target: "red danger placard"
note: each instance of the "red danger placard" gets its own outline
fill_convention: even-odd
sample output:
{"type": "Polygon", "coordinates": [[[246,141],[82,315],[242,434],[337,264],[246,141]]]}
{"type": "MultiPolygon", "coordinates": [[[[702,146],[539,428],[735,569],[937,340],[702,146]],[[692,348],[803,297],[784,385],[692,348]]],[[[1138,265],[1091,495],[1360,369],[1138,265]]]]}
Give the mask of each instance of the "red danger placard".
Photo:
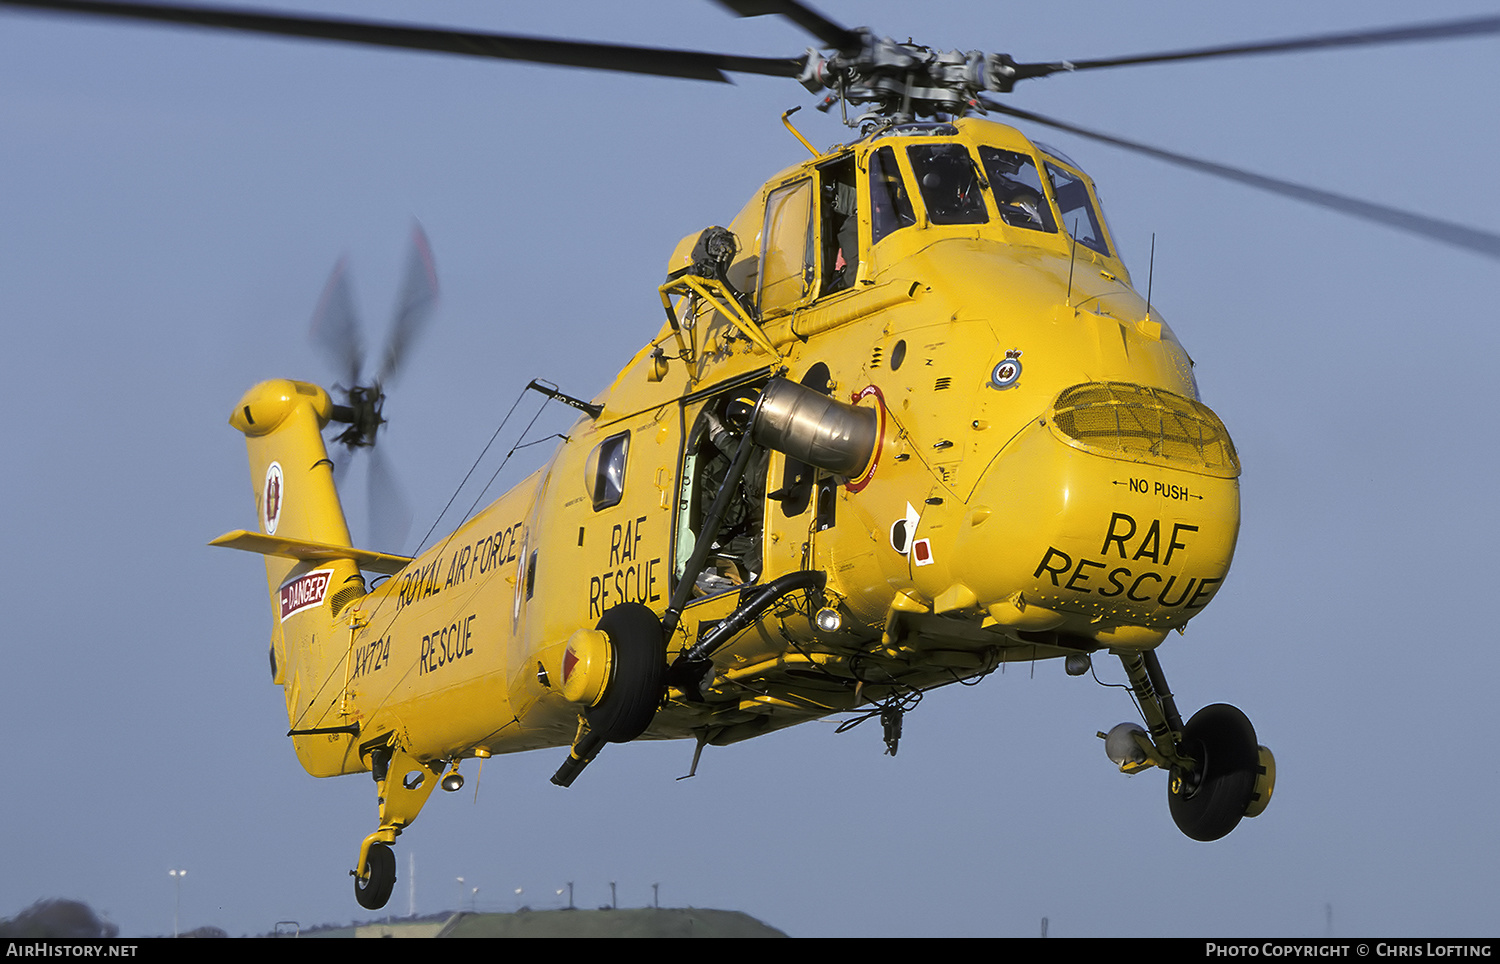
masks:
{"type": "Polygon", "coordinates": [[[323,601],[334,570],[317,570],[299,577],[283,585],[279,590],[280,604],[280,618],[283,622],[290,616],[305,609],[319,605],[323,601]]]}

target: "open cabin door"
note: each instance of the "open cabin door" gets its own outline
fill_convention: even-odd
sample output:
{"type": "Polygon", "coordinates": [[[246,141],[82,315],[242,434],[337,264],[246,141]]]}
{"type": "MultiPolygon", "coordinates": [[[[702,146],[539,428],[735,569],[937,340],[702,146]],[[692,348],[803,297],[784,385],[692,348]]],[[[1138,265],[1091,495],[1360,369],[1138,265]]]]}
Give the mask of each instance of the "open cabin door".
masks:
{"type": "Polygon", "coordinates": [[[761,374],[729,386],[720,386],[708,395],[683,399],[683,422],[691,426],[687,433],[679,476],[673,563],[673,580],[689,579],[695,585],[688,604],[759,583],[764,571],[764,542],[768,453],[762,449],[752,454],[743,474],[736,484],[718,533],[705,533],[705,523],[711,504],[720,492],[737,449],[748,426],[767,376],[761,374]],[[714,540],[703,567],[695,573],[685,571],[691,557],[703,537],[714,540]]]}

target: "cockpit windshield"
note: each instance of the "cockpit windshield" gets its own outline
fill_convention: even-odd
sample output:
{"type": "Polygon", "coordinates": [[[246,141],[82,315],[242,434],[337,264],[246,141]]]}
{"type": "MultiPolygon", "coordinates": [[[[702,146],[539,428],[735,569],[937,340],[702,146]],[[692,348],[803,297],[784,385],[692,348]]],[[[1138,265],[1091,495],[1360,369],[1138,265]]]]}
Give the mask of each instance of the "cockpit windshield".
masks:
{"type": "Polygon", "coordinates": [[[983,167],[996,199],[1001,218],[1010,226],[1055,233],[1057,229],[1035,161],[1030,155],[985,145],[978,148],[983,167]]]}
{"type": "Polygon", "coordinates": [[[887,145],[870,154],[869,173],[872,246],[892,232],[916,223],[915,214],[892,149],[887,145]]]}
{"type": "Polygon", "coordinates": [[[1080,176],[1056,163],[1049,161],[1044,165],[1052,184],[1065,229],[1079,243],[1107,257],[1110,253],[1100,218],[1085,182],[1080,176]]]}
{"type": "Polygon", "coordinates": [[[989,219],[981,192],[979,175],[971,155],[962,143],[937,143],[910,146],[908,153],[930,224],[942,225],[987,223],[989,219]]]}
{"type": "MultiPolygon", "coordinates": [[[[904,150],[917,196],[925,210],[928,225],[985,225],[996,217],[1008,227],[1055,235],[1061,230],[1089,249],[1113,257],[1100,205],[1085,176],[1061,153],[1043,148],[1039,154],[983,143],[935,140],[905,144],[904,150]],[[993,196],[992,209],[986,195],[993,196]]],[[[871,244],[916,222],[913,199],[903,188],[896,152],[884,145],[870,154],[868,180],[871,209],[871,244]]],[[[919,131],[932,136],[952,137],[960,133],[954,128],[942,126],[919,131]]],[[[904,127],[898,133],[914,133],[904,127]]]]}

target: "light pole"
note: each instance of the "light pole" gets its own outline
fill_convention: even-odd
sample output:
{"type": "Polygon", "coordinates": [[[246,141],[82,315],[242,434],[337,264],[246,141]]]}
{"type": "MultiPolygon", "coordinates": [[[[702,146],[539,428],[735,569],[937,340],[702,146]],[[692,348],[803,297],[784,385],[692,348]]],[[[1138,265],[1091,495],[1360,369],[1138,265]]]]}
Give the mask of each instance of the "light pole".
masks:
{"type": "Polygon", "coordinates": [[[169,869],[169,876],[174,879],[176,886],[176,898],[174,910],[174,938],[180,937],[180,903],[182,878],[186,877],[187,869],[169,869]]]}

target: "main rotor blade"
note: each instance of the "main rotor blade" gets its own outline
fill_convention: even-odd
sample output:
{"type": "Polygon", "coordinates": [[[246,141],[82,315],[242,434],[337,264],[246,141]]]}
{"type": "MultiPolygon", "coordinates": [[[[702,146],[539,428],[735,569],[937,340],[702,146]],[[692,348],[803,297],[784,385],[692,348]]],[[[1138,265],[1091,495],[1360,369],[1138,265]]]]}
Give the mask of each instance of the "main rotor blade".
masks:
{"type": "Polygon", "coordinates": [[[1421,236],[1492,258],[1500,259],[1500,234],[1490,232],[1246,171],[1225,165],[1172,152],[1087,129],[984,99],[986,109],[1067,132],[1127,150],[1153,157],[1165,162],[1222,178],[1421,236]]]}
{"type": "Polygon", "coordinates": [[[780,15],[792,21],[819,39],[827,46],[843,51],[857,50],[862,46],[859,34],[840,25],[808,6],[795,0],[717,0],[721,5],[742,17],[751,17],[769,15],[780,15]]]}
{"type": "Polygon", "coordinates": [[[346,261],[342,258],[336,265],[323,291],[313,316],[310,328],[310,338],[327,353],[343,388],[350,389],[359,385],[363,361],[362,336],[349,282],[346,261]]]}
{"type": "Polygon", "coordinates": [[[1046,76],[1055,73],[1132,65],[1346,47],[1385,45],[1400,43],[1460,38],[1500,33],[1500,16],[1487,16],[1459,20],[1293,38],[1101,59],[1015,65],[1018,79],[1046,76]]]}
{"type": "Polygon", "coordinates": [[[424,328],[438,299],[438,284],[434,261],[428,240],[420,224],[413,222],[412,247],[403,284],[399,295],[389,340],[375,382],[379,386],[386,387],[391,383],[411,345],[424,328]]]}
{"type": "Polygon", "coordinates": [[[155,21],[294,37],[621,72],[720,82],[729,82],[724,72],[794,77],[802,71],[802,58],[764,58],[681,50],[464,31],[335,18],[312,18],[246,9],[87,0],[0,0],[0,7],[26,8],[60,13],[155,21]]]}

